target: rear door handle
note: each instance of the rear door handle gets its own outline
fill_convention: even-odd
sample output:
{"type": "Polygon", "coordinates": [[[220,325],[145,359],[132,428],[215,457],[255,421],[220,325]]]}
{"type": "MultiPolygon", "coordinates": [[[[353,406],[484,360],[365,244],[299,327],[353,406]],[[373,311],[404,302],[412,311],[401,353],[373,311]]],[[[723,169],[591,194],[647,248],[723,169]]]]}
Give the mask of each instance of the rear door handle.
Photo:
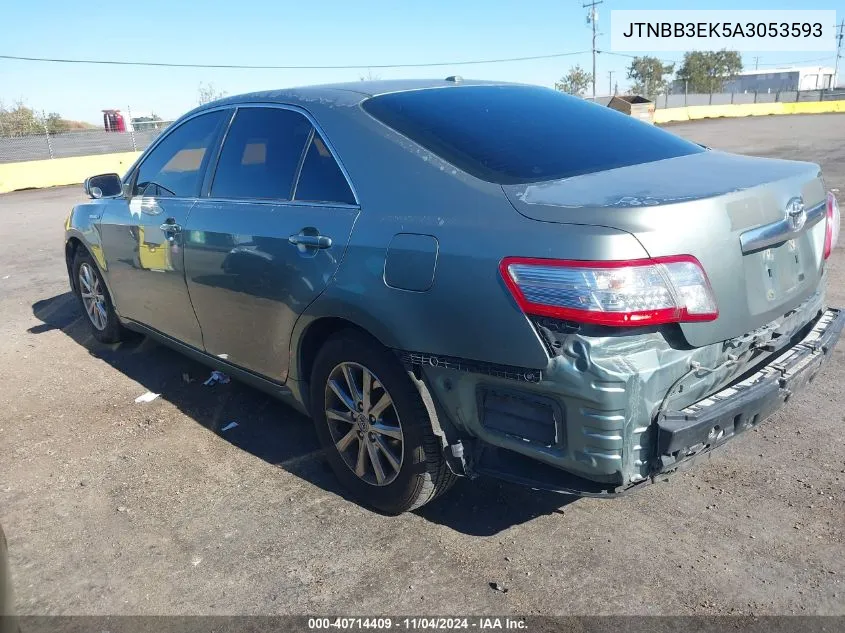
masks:
{"type": "Polygon", "coordinates": [[[332,240],[329,236],[301,234],[301,233],[289,236],[289,242],[294,245],[320,249],[326,249],[332,247],[332,240]]]}
{"type": "Polygon", "coordinates": [[[177,224],[173,218],[168,218],[164,223],[160,225],[159,229],[160,228],[167,238],[167,239],[172,241],[177,234],[181,233],[182,227],[178,224],[177,224]]]}

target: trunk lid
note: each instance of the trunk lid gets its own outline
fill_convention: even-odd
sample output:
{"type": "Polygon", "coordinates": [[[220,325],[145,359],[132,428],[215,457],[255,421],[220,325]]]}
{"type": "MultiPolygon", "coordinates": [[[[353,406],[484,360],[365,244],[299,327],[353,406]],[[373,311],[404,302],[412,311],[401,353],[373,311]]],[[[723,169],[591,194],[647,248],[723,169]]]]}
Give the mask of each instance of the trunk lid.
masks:
{"type": "Polygon", "coordinates": [[[792,310],[817,290],[822,278],[825,223],[825,192],[819,167],[811,163],[740,156],[714,151],[705,152],[564,179],[528,184],[502,186],[518,213],[541,222],[606,226],[633,233],[651,257],[687,254],[695,256],[705,269],[715,293],[720,315],[714,322],[682,323],[681,328],[690,345],[701,346],[740,336],[761,327],[792,310]]]}

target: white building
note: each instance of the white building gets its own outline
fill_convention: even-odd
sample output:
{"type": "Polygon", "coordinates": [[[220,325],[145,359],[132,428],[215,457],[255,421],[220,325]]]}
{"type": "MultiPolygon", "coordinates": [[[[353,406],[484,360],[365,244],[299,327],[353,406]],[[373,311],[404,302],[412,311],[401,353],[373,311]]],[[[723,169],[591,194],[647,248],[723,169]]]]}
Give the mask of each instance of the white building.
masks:
{"type": "Polygon", "coordinates": [[[743,71],[734,78],[725,82],[723,92],[767,92],[829,89],[834,87],[834,71],[833,67],[811,66],[805,67],[789,67],[743,71]]]}

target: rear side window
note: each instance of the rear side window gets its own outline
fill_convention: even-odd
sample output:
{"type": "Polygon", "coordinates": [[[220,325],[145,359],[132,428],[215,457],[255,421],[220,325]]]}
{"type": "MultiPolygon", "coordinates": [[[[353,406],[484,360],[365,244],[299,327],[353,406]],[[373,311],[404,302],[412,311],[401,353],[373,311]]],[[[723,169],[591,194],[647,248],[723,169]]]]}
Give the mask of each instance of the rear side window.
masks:
{"type": "Polygon", "coordinates": [[[355,204],[355,198],[343,173],[320,135],[315,132],[305,157],[295,194],[295,200],[319,202],[335,202],[351,204],[355,204]]]}
{"type": "Polygon", "coordinates": [[[215,111],[194,117],[182,124],[166,136],[150,153],[139,166],[133,195],[164,197],[197,197],[210,149],[215,140],[218,129],[224,118],[229,116],[231,112],[215,111]]]}
{"type": "Polygon", "coordinates": [[[295,174],[311,129],[311,124],[304,116],[295,111],[278,108],[250,108],[239,109],[225,139],[211,189],[211,196],[227,198],[289,199],[295,174]]]}
{"type": "Polygon", "coordinates": [[[516,184],[569,177],[701,152],[703,148],[679,137],[615,111],[550,89],[528,86],[460,86],[393,93],[370,98],[363,103],[363,108],[374,117],[462,170],[484,180],[502,184],[516,184]]]}

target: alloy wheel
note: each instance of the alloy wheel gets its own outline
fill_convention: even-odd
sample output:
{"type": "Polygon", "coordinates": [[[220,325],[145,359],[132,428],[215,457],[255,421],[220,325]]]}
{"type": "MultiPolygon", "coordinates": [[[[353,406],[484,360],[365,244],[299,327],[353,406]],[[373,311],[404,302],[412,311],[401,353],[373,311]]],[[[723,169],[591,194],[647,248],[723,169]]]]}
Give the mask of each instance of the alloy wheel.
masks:
{"type": "Polygon", "coordinates": [[[393,482],[401,470],[403,459],[403,432],[397,411],[390,395],[382,383],[369,369],[358,363],[341,362],[329,374],[325,390],[325,413],[332,440],[347,466],[363,481],[371,485],[385,486],[393,482]]]}
{"type": "Polygon", "coordinates": [[[88,317],[95,328],[100,331],[105,330],[108,321],[106,300],[102,285],[99,277],[90,264],[83,262],[79,268],[79,287],[82,301],[88,317]]]}

